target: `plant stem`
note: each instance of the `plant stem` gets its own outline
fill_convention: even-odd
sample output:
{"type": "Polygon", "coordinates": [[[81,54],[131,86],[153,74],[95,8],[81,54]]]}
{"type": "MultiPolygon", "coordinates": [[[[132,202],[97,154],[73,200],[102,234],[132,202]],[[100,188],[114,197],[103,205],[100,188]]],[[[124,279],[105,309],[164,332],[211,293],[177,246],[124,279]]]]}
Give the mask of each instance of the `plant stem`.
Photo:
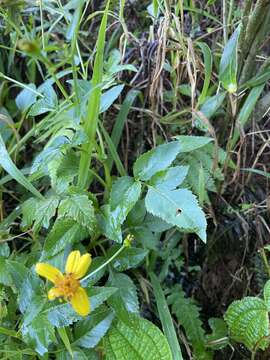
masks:
{"type": "Polygon", "coordinates": [[[83,282],[85,281],[94,275],[105,267],[113,260],[126,248],[126,244],[124,243],[115,254],[111,255],[113,256],[111,257],[99,267],[82,279],[81,282],[83,282]]]}
{"type": "Polygon", "coordinates": [[[263,248],[261,249],[260,250],[260,254],[262,258],[265,268],[270,279],[270,268],[267,258],[264,248],[263,248]]]}

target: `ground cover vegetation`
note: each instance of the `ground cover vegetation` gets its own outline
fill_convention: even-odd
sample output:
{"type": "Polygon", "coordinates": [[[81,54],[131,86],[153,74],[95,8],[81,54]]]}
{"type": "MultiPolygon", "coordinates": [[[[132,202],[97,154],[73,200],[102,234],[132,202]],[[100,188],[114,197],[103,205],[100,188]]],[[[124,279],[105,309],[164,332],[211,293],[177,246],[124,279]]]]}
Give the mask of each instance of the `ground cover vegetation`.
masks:
{"type": "Polygon", "coordinates": [[[214,360],[269,359],[270,353],[269,176],[269,157],[270,3],[266,0],[144,0],[0,0],[0,329],[0,359],[113,360],[214,360]]]}

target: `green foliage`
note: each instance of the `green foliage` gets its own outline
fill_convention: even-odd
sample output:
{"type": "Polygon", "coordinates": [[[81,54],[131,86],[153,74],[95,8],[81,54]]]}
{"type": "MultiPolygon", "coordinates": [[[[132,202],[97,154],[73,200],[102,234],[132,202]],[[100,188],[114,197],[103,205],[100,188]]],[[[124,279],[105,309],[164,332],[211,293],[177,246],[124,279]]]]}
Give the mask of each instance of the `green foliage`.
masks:
{"type": "Polygon", "coordinates": [[[213,359],[213,355],[211,351],[207,350],[206,345],[206,337],[202,324],[200,317],[199,309],[195,302],[190,298],[186,298],[184,293],[180,287],[176,286],[173,290],[171,295],[167,299],[168,303],[172,306],[172,313],[176,315],[179,324],[184,328],[186,335],[192,346],[195,358],[199,360],[209,360],[213,359]]]}
{"type": "Polygon", "coordinates": [[[237,88],[237,73],[238,59],[237,55],[238,45],[238,40],[240,32],[240,27],[237,27],[233,34],[225,46],[222,55],[220,62],[219,71],[219,79],[226,90],[230,93],[236,92],[237,88]]]}
{"type": "Polygon", "coordinates": [[[166,339],[159,329],[150,322],[146,320],[133,315],[132,317],[130,314],[128,323],[120,321],[115,322],[105,338],[105,348],[107,360],[121,360],[127,359],[127,355],[130,359],[137,360],[143,360],[147,358],[150,358],[154,360],[171,360],[172,357],[168,343],[166,339]]]}
{"type": "Polygon", "coordinates": [[[231,338],[236,341],[242,343],[251,351],[255,351],[259,349],[265,350],[269,345],[269,313],[268,315],[269,307],[269,298],[270,280],[265,284],[264,291],[264,300],[256,297],[246,297],[241,300],[234,301],[229,307],[225,315],[225,319],[228,325],[231,338]]]}

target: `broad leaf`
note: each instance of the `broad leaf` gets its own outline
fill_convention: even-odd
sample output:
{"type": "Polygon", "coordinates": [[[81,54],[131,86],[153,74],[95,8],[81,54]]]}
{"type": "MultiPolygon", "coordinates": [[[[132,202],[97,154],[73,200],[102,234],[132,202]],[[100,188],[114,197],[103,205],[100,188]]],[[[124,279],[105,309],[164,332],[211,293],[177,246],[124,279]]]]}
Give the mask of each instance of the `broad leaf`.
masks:
{"type": "Polygon", "coordinates": [[[147,193],[145,201],[147,211],[169,223],[178,227],[187,232],[196,232],[205,243],[206,240],[206,227],[207,225],[204,213],[199,206],[196,198],[189,190],[185,189],[173,190],[171,191],[161,190],[151,187],[147,193]]]}
{"type": "Polygon", "coordinates": [[[264,301],[255,297],[247,297],[241,300],[234,301],[229,307],[225,315],[225,320],[228,324],[230,335],[235,341],[242,343],[250,350],[259,349],[265,350],[269,345],[269,338],[270,334],[269,327],[269,320],[268,309],[264,301]]]}
{"type": "Polygon", "coordinates": [[[128,312],[135,313],[139,313],[139,305],[136,286],[129,276],[125,274],[112,273],[109,280],[109,285],[119,290],[109,298],[109,304],[113,307],[117,314],[119,318],[120,318],[124,321],[126,318],[128,312]]]}
{"type": "Polygon", "coordinates": [[[93,231],[95,224],[95,217],[94,208],[92,202],[87,195],[76,193],[74,193],[62,200],[59,205],[58,214],[58,218],[65,217],[71,218],[74,220],[80,225],[89,229],[93,231]]]}
{"type": "Polygon", "coordinates": [[[28,89],[29,88],[36,90],[36,88],[35,84],[27,84],[28,88],[24,88],[17,96],[15,100],[17,106],[20,111],[23,112],[27,111],[36,101],[37,95],[35,92],[28,89]]]}
{"type": "Polygon", "coordinates": [[[122,233],[121,228],[122,220],[121,213],[117,207],[116,210],[112,211],[111,210],[109,205],[105,205],[100,208],[100,212],[97,216],[98,223],[101,230],[103,234],[107,236],[108,238],[117,242],[120,243],[122,242],[122,233]]]}
{"type": "MultiPolygon", "coordinates": [[[[128,269],[136,267],[141,263],[148,253],[148,251],[144,249],[140,248],[130,247],[126,247],[111,263],[112,267],[116,270],[120,272],[124,271],[128,269]]],[[[108,260],[116,251],[118,251],[120,247],[118,245],[114,245],[116,246],[111,247],[107,255],[108,260]]]]}
{"type": "Polygon", "coordinates": [[[112,311],[105,308],[93,313],[87,318],[79,322],[75,329],[75,340],[73,345],[78,346],[85,348],[93,348],[97,345],[108,330],[110,328],[114,315],[112,311]]]}
{"type": "Polygon", "coordinates": [[[27,326],[22,328],[22,333],[24,341],[37,351],[38,354],[42,356],[47,352],[50,344],[56,340],[53,326],[50,323],[45,315],[39,315],[27,326]]]}
{"type": "Polygon", "coordinates": [[[115,213],[119,213],[118,216],[122,224],[123,223],[131,209],[132,209],[138,200],[140,196],[141,192],[141,183],[128,176],[117,179],[113,184],[110,196],[110,206],[111,210],[115,213]]]}
{"type": "Polygon", "coordinates": [[[184,180],[187,175],[189,167],[187,166],[176,166],[170,168],[166,170],[161,171],[157,173],[151,178],[150,183],[153,186],[160,189],[161,190],[172,190],[179,186],[184,180]]]}
{"type": "Polygon", "coordinates": [[[45,241],[44,247],[42,255],[42,260],[53,256],[57,254],[63,250],[68,245],[70,245],[82,240],[89,235],[87,230],[82,228],[78,223],[72,219],[66,218],[68,219],[60,219],[55,222],[45,241]]]}
{"type": "Polygon", "coordinates": [[[135,163],[133,167],[134,177],[144,181],[149,180],[152,176],[158,172],[166,169],[175,159],[177,155],[181,150],[181,146],[178,141],[174,141],[169,143],[157,146],[157,147],[145,153],[138,158],[135,163]]]}
{"type": "Polygon", "coordinates": [[[212,138],[200,136],[191,136],[180,135],[174,137],[179,141],[180,145],[180,151],[181,153],[190,152],[204,146],[213,140],[212,138]]]}
{"type": "Polygon", "coordinates": [[[144,360],[148,359],[155,360],[172,360],[172,355],[167,340],[159,329],[149,321],[133,315],[130,315],[129,320],[129,324],[119,321],[115,325],[114,324],[105,338],[105,348],[106,360],[126,360],[128,355],[128,359],[137,360],[144,360]]]}

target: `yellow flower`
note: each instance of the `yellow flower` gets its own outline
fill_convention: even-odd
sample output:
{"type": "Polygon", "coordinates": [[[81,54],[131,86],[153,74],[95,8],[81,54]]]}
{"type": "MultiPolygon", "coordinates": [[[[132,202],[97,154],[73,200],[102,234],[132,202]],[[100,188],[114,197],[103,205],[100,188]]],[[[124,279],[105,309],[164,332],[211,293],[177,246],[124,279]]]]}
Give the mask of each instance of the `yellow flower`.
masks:
{"type": "Polygon", "coordinates": [[[56,298],[62,298],[71,303],[72,306],[77,313],[82,316],[87,316],[90,312],[90,304],[88,296],[84,288],[80,287],[80,280],[85,275],[91,263],[91,255],[87,253],[81,256],[79,251],[72,251],[68,257],[65,268],[65,275],[59,270],[51,265],[46,263],[38,263],[35,269],[38,274],[52,282],[55,286],[49,290],[48,295],[49,300],[53,300],[56,298]]]}

